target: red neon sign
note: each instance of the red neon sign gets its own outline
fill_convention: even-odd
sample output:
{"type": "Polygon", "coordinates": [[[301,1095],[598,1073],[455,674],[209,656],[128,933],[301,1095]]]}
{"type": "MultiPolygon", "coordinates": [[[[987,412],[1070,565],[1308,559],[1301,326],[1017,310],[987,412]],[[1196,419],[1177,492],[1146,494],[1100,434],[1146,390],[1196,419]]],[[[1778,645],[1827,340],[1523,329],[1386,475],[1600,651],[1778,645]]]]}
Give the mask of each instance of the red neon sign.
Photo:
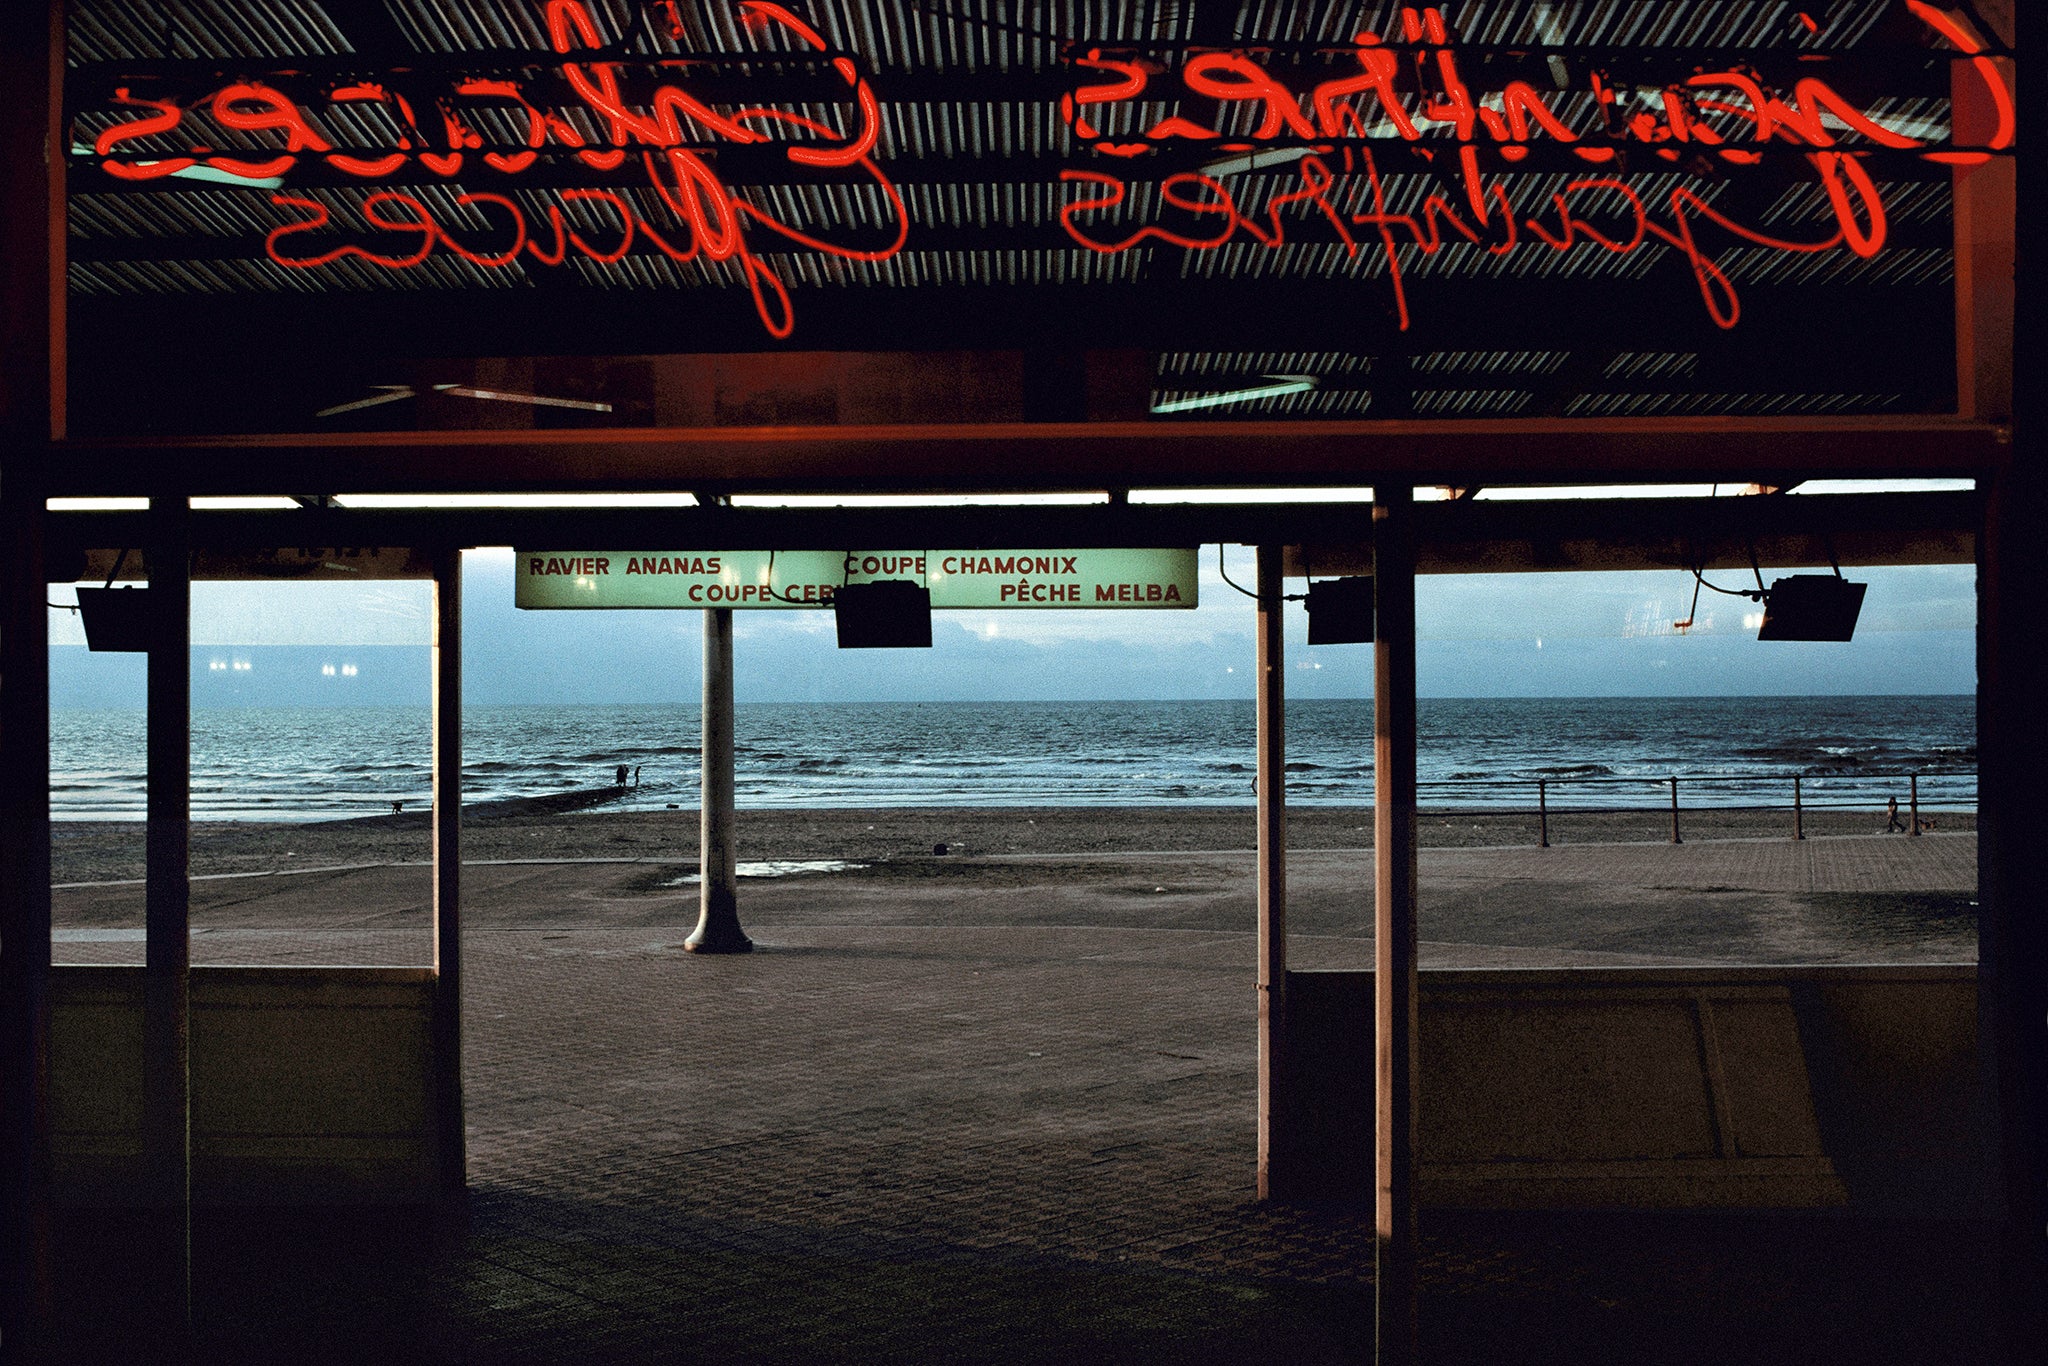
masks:
{"type": "MultiPolygon", "coordinates": [[[[1110,255],[1154,243],[1206,252],[1236,241],[1281,248],[1294,217],[1312,214],[1328,224],[1347,253],[1382,251],[1401,328],[1411,323],[1405,275],[1414,260],[1466,242],[1495,256],[1588,249],[1623,255],[1666,246],[1686,260],[1712,321],[1733,328],[1742,310],[1734,280],[1700,241],[1701,226],[1742,246],[1797,253],[1879,254],[1889,235],[1884,201],[1863,156],[1868,145],[1957,167],[1979,164],[2013,145],[2017,115],[2005,72],[1968,27],[1921,0],[1903,2],[1935,34],[1963,54],[1989,93],[1995,128],[1983,147],[1936,146],[1867,113],[1816,75],[1774,92],[1746,71],[1701,72],[1647,97],[1590,76],[1597,127],[1578,128],[1553,106],[1559,95],[1511,80],[1496,91],[1474,91],[1439,8],[1403,8],[1399,50],[1363,31],[1346,51],[1356,68],[1296,91],[1254,51],[1190,51],[1175,68],[1094,47],[1067,54],[1084,81],[1061,105],[1077,140],[1112,167],[1179,145],[1247,155],[1287,148],[1297,183],[1250,211],[1217,173],[1181,172],[1156,181],[1146,217],[1131,222],[1134,178],[1108,169],[1065,169],[1061,228],[1084,249],[1110,255]],[[1832,213],[1833,233],[1797,241],[1736,220],[1695,187],[1647,189],[1624,178],[1625,164],[1671,172],[1698,162],[1751,166],[1769,146],[1802,148],[1832,213]],[[1518,203],[1481,157],[1520,164],[1543,142],[1586,167],[1536,203],[1518,203]],[[1250,111],[1250,142],[1176,114],[1114,136],[1103,127],[1132,124],[1141,102],[1188,96],[1250,111]],[[1444,187],[1399,212],[1390,202],[1387,141],[1435,172],[1444,187]]],[[[488,270],[526,263],[617,262],[639,245],[674,262],[737,268],[766,331],[781,339],[795,327],[788,287],[748,243],[756,228],[843,261],[883,262],[902,250],[910,228],[903,198],[877,162],[880,101],[852,59],[830,59],[851,110],[842,128],[790,110],[761,106],[722,111],[667,81],[636,101],[622,90],[619,64],[578,59],[606,45],[585,0],[543,0],[545,28],[583,122],[535,102],[520,79],[463,77],[426,112],[377,81],[338,85],[326,93],[329,106],[379,105],[403,131],[389,150],[342,152],[292,98],[261,80],[234,81],[187,105],[115,91],[114,104],[134,112],[93,139],[105,174],[141,182],[198,168],[250,182],[285,176],[309,157],[366,183],[387,179],[411,163],[450,183],[474,160],[506,177],[527,173],[543,156],[564,157],[600,174],[627,169],[660,209],[623,188],[564,188],[539,207],[502,193],[460,192],[454,203],[499,227],[489,249],[418,195],[390,188],[366,195],[346,226],[322,200],[279,191],[270,200],[292,216],[266,236],[266,255],[284,268],[311,269],[346,260],[395,272],[446,253],[488,270]],[[853,247],[801,227],[724,183],[712,150],[721,145],[778,148],[792,165],[859,172],[877,188],[889,214],[885,246],[853,247]],[[232,156],[203,145],[156,153],[192,111],[268,145],[232,156]],[[488,106],[524,126],[514,149],[493,148],[465,112],[488,106]],[[361,239],[335,243],[325,230],[347,226],[361,239]]],[[[774,0],[738,0],[746,24],[819,53],[829,48],[815,28],[774,0]]]]}
{"type": "Polygon", "coordinates": [[[1561,253],[1587,247],[1621,255],[1661,244],[1686,260],[1712,321],[1732,329],[1742,310],[1734,281],[1699,242],[1696,225],[1710,224],[1742,245],[1803,254],[1845,249],[1867,259],[1881,251],[1889,234],[1883,198],[1858,149],[1841,136],[1947,165],[1979,165],[2015,141],[2015,105],[2004,75],[1970,30],[1920,0],[1905,0],[1910,11],[1970,59],[1990,94],[1997,126],[1983,148],[1936,148],[1869,115],[1819,77],[1800,78],[1786,97],[1743,71],[1699,72],[1638,108],[1596,73],[1590,78],[1601,127],[1582,133],[1549,105],[1554,98],[1519,80],[1477,95],[1466,81],[1440,9],[1402,9],[1403,55],[1362,31],[1350,49],[1359,69],[1298,92],[1251,54],[1201,51],[1170,72],[1151,62],[1088,50],[1073,63],[1108,79],[1083,86],[1063,102],[1062,113],[1076,137],[1100,156],[1130,160],[1192,142],[1221,153],[1269,153],[1276,138],[1296,156],[1297,184],[1249,214],[1220,177],[1197,171],[1169,175],[1157,183],[1152,220],[1132,224],[1117,213],[1132,201],[1130,179],[1108,171],[1069,169],[1060,178],[1078,192],[1059,211],[1067,235],[1087,250],[1111,255],[1155,242],[1202,252],[1245,240],[1274,249],[1285,245],[1288,215],[1321,216],[1353,257],[1371,241],[1383,253],[1401,329],[1410,326],[1404,256],[1434,256],[1449,242],[1471,243],[1498,257],[1530,249],[1561,253]],[[1734,167],[1755,164],[1770,143],[1803,146],[1834,218],[1834,232],[1814,240],[1790,240],[1736,220],[1685,185],[1648,194],[1606,169],[1640,148],[1665,172],[1702,156],[1734,167]],[[1100,129],[1120,106],[1180,98],[1181,90],[1154,91],[1155,78],[1171,74],[1187,94],[1248,106],[1258,121],[1249,141],[1227,141],[1218,131],[1174,114],[1133,135],[1107,136],[1100,129]],[[1509,164],[1525,161],[1538,138],[1556,144],[1588,167],[1539,205],[1519,204],[1481,168],[1482,147],[1509,164]],[[1409,153],[1458,189],[1429,194],[1409,213],[1391,210],[1383,166],[1369,138],[1410,143],[1409,153]],[[1404,96],[1398,85],[1409,74],[1420,96],[1404,96]]]}
{"type": "MultiPolygon", "coordinates": [[[[339,86],[327,94],[330,104],[382,104],[406,130],[393,151],[365,157],[339,152],[291,98],[270,85],[248,80],[224,86],[197,103],[221,126],[283,138],[280,150],[258,161],[204,150],[147,160],[119,154],[124,144],[175,132],[187,111],[176,103],[115,92],[116,104],[150,111],[102,130],[92,148],[106,174],[132,181],[164,177],[201,165],[231,177],[259,180],[286,175],[303,156],[318,156],[346,175],[372,181],[389,177],[412,160],[444,181],[456,178],[471,154],[502,175],[525,173],[547,151],[563,150],[593,171],[613,172],[633,160],[668,213],[657,223],[625,194],[606,189],[566,189],[539,214],[501,193],[459,193],[455,202],[506,222],[512,245],[488,252],[469,245],[418,196],[390,189],[366,196],[357,212],[378,245],[347,242],[319,250],[305,236],[335,225],[327,205],[300,195],[273,193],[272,203],[299,215],[266,237],[268,259],[286,268],[311,269],[346,259],[389,270],[411,269],[441,251],[490,269],[529,260],[555,266],[574,256],[602,264],[620,260],[640,241],[674,262],[732,263],[742,272],[766,331],[781,339],[795,326],[788,290],[776,272],[749,248],[748,231],[755,226],[815,251],[850,261],[884,261],[902,250],[909,220],[900,194],[873,158],[881,123],[879,103],[868,81],[849,58],[831,60],[856,114],[847,131],[790,110],[754,106],[722,114],[674,84],[660,84],[642,107],[627,101],[614,63],[575,61],[576,54],[605,46],[584,0],[546,0],[545,22],[562,77],[603,132],[596,145],[567,118],[530,101],[519,80],[471,78],[454,83],[450,95],[514,110],[525,121],[524,150],[482,152],[486,139],[468,122],[455,98],[439,102],[438,127],[430,134],[410,100],[372,81],[339,86]],[[881,248],[853,248],[806,231],[726,186],[701,148],[706,143],[767,144],[777,124],[818,140],[780,143],[791,164],[828,169],[857,168],[878,188],[892,215],[894,237],[881,248]],[[572,205],[607,224],[588,235],[571,222],[572,205]]],[[[816,52],[828,49],[824,37],[789,9],[770,0],[740,0],[739,11],[750,28],[787,34],[816,52]]]]}

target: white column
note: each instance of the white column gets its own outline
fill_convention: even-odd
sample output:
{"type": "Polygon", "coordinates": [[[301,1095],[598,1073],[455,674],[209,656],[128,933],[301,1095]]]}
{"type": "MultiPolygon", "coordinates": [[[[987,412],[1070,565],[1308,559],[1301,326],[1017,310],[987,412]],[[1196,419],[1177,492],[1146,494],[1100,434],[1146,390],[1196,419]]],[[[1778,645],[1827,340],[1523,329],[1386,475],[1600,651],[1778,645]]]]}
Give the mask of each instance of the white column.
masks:
{"type": "Polygon", "coordinates": [[[700,860],[701,883],[699,924],[685,942],[686,949],[699,953],[747,952],[754,946],[739,924],[736,902],[734,707],[732,610],[722,608],[705,610],[701,769],[700,860]]]}

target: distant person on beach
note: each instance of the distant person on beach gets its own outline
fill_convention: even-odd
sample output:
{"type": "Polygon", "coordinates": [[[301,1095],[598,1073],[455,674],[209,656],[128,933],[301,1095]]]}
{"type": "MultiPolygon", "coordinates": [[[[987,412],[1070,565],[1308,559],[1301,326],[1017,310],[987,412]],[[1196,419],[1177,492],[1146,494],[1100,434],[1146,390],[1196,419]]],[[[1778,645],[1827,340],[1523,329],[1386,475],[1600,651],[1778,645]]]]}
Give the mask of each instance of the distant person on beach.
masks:
{"type": "Polygon", "coordinates": [[[632,778],[632,785],[636,788],[641,784],[641,765],[635,765],[633,769],[632,778]]]}
{"type": "Polygon", "coordinates": [[[615,777],[615,785],[619,788],[624,789],[628,783],[629,766],[623,763],[616,766],[615,777]]]}
{"type": "Polygon", "coordinates": [[[1898,802],[1896,796],[1890,796],[1887,801],[1887,808],[1888,822],[1886,832],[1893,832],[1906,833],[1906,827],[1899,817],[1898,802]]]}

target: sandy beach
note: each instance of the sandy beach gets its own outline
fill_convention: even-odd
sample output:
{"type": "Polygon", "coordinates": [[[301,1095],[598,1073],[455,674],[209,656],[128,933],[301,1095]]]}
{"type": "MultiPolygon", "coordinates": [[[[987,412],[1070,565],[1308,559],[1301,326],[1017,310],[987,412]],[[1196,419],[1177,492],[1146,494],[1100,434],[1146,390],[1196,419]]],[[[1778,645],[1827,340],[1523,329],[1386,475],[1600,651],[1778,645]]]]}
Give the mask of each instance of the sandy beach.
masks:
{"type": "MultiPolygon", "coordinates": [[[[1537,847],[1534,813],[1433,812],[1422,819],[1422,957],[1429,966],[1535,966],[1822,962],[1961,962],[1975,959],[1975,837],[1969,817],[1944,812],[1924,839],[1883,833],[1883,812],[1809,811],[1804,841],[1791,840],[1789,812],[1724,810],[1681,813],[1682,844],[1670,843],[1669,812],[1552,813],[1550,848],[1537,847]]],[[[1249,935],[1256,921],[1253,811],[1247,808],[743,809],[739,829],[742,918],[764,947],[816,927],[1063,927],[1249,935]]],[[[407,963],[428,962],[432,878],[425,812],[313,823],[207,823],[193,827],[195,961],[407,963]]],[[[468,930],[575,932],[657,927],[679,941],[698,916],[696,811],[609,812],[574,794],[465,813],[463,923],[468,930]]],[[[1298,967],[1368,964],[1373,918],[1371,810],[1309,807],[1290,814],[1288,923],[1298,967]]],[[[140,825],[71,823],[58,827],[55,918],[63,961],[140,961],[143,888],[140,825]]]]}
{"type": "MultiPolygon", "coordinates": [[[[1257,845],[1253,807],[1124,806],[1093,807],[741,809],[738,854],[744,861],[839,860],[868,864],[931,857],[941,844],[949,855],[1160,853],[1252,850],[1257,845]]],[[[464,810],[465,861],[643,859],[695,865],[699,815],[694,808],[628,813],[590,804],[591,793],[569,793],[464,810]]],[[[427,860],[431,852],[426,811],[316,822],[194,822],[191,838],[192,873],[201,876],[427,860]]],[[[144,842],[141,822],[65,822],[53,827],[53,881],[59,885],[137,879],[144,874],[144,842]]],[[[1535,809],[1523,811],[1425,811],[1419,832],[1424,849],[1536,846],[1539,826],[1535,809]]],[[[1669,843],[1668,809],[1589,812],[1553,808],[1548,822],[1551,844],[1669,843]]],[[[1371,848],[1371,808],[1306,807],[1289,811],[1288,848],[1307,851],[1371,848]]],[[[1682,809],[1681,835],[1686,841],[1787,838],[1792,834],[1789,809],[1682,809]]],[[[1884,811],[1809,808],[1803,826],[1810,837],[1883,834],[1884,811]]],[[[1928,812],[1937,832],[1973,831],[1974,812],[1928,812]]]]}

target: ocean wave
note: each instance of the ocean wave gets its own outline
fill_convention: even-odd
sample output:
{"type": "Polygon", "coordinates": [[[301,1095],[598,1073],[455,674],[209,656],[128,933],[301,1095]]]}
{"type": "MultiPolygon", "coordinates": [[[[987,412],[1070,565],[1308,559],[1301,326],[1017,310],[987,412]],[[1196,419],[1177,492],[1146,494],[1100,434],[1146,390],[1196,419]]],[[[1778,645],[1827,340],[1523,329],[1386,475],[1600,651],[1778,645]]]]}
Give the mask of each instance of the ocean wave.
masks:
{"type": "MultiPolygon", "coordinates": [[[[1244,701],[1191,703],[819,705],[738,709],[738,782],[742,800],[765,805],[965,805],[1249,803],[1256,712],[1244,701]]],[[[1652,783],[1674,773],[1692,786],[1687,802],[1788,801],[1792,775],[1845,802],[1905,785],[1899,774],[1920,773],[1922,792],[1965,804],[1974,798],[1975,720],[1969,699],[1910,699],[1910,706],[1850,699],[1609,699],[1422,703],[1424,800],[1499,802],[1519,784],[1640,778],[1611,788],[1618,798],[1652,800],[1652,783]]],[[[310,709],[303,713],[194,715],[195,810],[264,819],[368,811],[428,786],[426,711],[347,715],[310,709]]],[[[608,785],[618,763],[645,767],[640,798],[658,808],[697,786],[695,743],[629,747],[620,737],[694,740],[695,706],[665,708],[541,707],[469,709],[466,774],[472,801],[608,785]]],[[[146,738],[141,715],[63,712],[52,712],[52,805],[58,815],[142,810],[146,738]]],[[[1288,790],[1312,805],[1370,801],[1370,703],[1307,701],[1288,708],[1288,790]]]]}
{"type": "Polygon", "coordinates": [[[1730,751],[1730,757],[1737,760],[1784,764],[1812,763],[1822,761],[1823,756],[1838,757],[1848,751],[1806,744],[1784,744],[1741,747],[1730,751]]]}

